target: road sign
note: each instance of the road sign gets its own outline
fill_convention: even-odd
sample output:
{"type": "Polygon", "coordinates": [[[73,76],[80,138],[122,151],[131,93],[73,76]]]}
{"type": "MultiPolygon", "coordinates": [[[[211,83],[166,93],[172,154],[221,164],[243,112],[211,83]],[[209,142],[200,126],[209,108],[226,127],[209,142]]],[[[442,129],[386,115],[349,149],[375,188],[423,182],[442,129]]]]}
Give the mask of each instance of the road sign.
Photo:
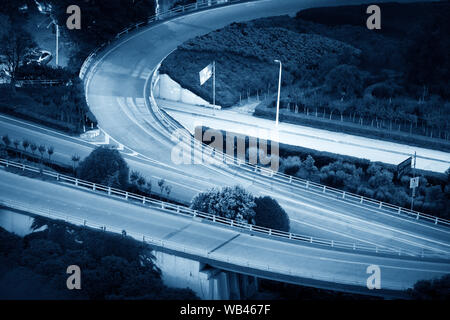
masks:
{"type": "Polygon", "coordinates": [[[413,177],[415,178],[411,178],[410,181],[410,187],[411,189],[415,188],[419,186],[419,177],[413,177]]]}
{"type": "Polygon", "coordinates": [[[399,164],[397,166],[397,170],[398,176],[400,176],[405,173],[409,171],[411,167],[412,163],[412,157],[409,157],[409,158],[405,160],[399,164]]]}

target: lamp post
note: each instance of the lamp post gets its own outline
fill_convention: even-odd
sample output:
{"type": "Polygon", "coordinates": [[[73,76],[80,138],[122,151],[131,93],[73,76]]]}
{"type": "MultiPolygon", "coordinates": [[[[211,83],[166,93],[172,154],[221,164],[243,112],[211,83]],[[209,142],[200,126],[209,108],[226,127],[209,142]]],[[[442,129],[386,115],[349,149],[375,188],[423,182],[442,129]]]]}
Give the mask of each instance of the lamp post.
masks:
{"type": "Polygon", "coordinates": [[[280,95],[281,84],[282,68],[282,64],[280,60],[275,60],[273,61],[280,64],[279,78],[278,89],[277,103],[276,116],[276,127],[278,127],[279,119],[279,113],[280,95]]]}
{"type": "Polygon", "coordinates": [[[55,23],[56,27],[56,65],[58,68],[59,62],[59,25],[55,23]]]}
{"type": "Polygon", "coordinates": [[[56,43],[55,47],[56,55],[56,66],[60,65],[59,64],[59,26],[56,22],[56,20],[51,17],[51,21],[52,20],[47,27],[47,28],[52,24],[54,24],[56,29],[56,43]]]}

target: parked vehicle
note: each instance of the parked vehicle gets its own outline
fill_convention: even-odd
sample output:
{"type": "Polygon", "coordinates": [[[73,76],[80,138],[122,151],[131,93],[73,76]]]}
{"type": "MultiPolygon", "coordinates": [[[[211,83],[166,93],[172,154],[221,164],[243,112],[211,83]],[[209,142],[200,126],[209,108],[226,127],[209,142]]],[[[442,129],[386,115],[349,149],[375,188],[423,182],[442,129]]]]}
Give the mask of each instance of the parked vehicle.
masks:
{"type": "Polygon", "coordinates": [[[35,0],[34,2],[36,3],[37,9],[38,9],[40,13],[50,15],[52,11],[52,7],[51,5],[46,3],[42,1],[35,0]]]}
{"type": "Polygon", "coordinates": [[[28,54],[25,59],[26,63],[27,64],[36,63],[41,65],[45,65],[49,63],[52,59],[53,58],[52,54],[48,51],[44,50],[39,50],[35,49],[28,54]]]}

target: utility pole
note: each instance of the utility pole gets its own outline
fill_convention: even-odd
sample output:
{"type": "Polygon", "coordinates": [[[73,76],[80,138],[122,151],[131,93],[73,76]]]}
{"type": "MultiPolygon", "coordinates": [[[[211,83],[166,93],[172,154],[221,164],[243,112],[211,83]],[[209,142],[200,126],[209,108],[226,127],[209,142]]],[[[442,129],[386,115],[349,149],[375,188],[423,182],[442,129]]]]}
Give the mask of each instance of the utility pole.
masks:
{"type": "Polygon", "coordinates": [[[280,96],[281,83],[282,69],[282,64],[280,60],[275,60],[273,61],[280,64],[279,78],[278,85],[277,108],[276,111],[276,127],[278,127],[279,119],[279,114],[280,96]]]}

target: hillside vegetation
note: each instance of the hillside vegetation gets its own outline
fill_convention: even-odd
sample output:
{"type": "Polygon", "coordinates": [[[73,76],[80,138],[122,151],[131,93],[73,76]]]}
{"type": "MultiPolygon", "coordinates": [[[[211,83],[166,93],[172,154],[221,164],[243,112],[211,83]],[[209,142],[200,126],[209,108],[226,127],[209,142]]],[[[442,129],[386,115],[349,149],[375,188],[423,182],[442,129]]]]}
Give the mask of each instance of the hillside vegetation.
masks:
{"type": "Polygon", "coordinates": [[[216,60],[217,103],[225,107],[243,104],[249,96],[261,101],[255,112],[256,116],[274,119],[278,74],[278,64],[274,63],[275,58],[283,62],[283,71],[281,95],[281,121],[285,121],[391,140],[393,139],[408,143],[450,151],[450,123],[449,82],[450,22],[447,18],[450,12],[450,2],[440,3],[380,4],[383,15],[382,29],[375,31],[366,29],[366,6],[351,6],[335,8],[318,8],[301,11],[295,17],[283,16],[259,19],[244,23],[236,23],[184,43],[164,61],[160,72],[168,74],[183,86],[208,100],[212,101],[212,85],[211,80],[200,87],[198,72],[212,61],[216,60]]]}
{"type": "Polygon", "coordinates": [[[168,73],[175,80],[192,91],[210,100],[212,99],[212,85],[211,81],[201,86],[198,77],[198,71],[214,60],[216,61],[216,93],[217,101],[224,107],[229,107],[239,102],[239,94],[245,95],[249,89],[253,95],[255,90],[259,90],[263,94],[274,90],[273,80],[278,78],[278,67],[272,60],[281,58],[287,71],[283,78],[283,83],[292,83],[297,76],[297,66],[305,64],[319,64],[326,59],[335,59],[343,63],[350,63],[358,57],[360,53],[358,49],[339,41],[313,34],[301,34],[279,27],[271,27],[263,28],[255,27],[250,23],[233,23],[225,28],[194,39],[181,45],[176,52],[168,57],[161,66],[161,73],[168,73]]]}
{"type": "Polygon", "coordinates": [[[73,300],[84,299],[101,300],[146,299],[157,300],[176,299],[183,300],[198,299],[190,289],[175,289],[165,286],[162,280],[160,271],[155,264],[155,259],[151,252],[152,248],[126,235],[125,231],[120,235],[84,227],[79,227],[63,222],[36,217],[32,227],[34,232],[22,238],[8,232],[0,227],[0,294],[3,299],[60,299],[73,300]],[[67,290],[66,281],[69,276],[66,272],[69,265],[76,265],[80,267],[82,277],[81,284],[82,290],[67,290]]]}

